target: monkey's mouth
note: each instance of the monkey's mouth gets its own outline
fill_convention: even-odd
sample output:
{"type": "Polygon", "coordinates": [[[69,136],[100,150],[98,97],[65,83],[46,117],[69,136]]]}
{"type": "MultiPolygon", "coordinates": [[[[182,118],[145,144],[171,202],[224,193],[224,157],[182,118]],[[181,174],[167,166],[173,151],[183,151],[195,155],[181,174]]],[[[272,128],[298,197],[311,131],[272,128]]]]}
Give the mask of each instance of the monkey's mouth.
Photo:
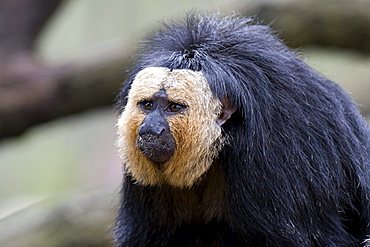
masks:
{"type": "Polygon", "coordinates": [[[175,141],[171,135],[164,134],[159,136],[157,136],[150,134],[145,134],[147,135],[138,136],[137,141],[137,146],[143,155],[155,163],[161,164],[167,162],[171,158],[175,151],[176,147],[175,141]]]}

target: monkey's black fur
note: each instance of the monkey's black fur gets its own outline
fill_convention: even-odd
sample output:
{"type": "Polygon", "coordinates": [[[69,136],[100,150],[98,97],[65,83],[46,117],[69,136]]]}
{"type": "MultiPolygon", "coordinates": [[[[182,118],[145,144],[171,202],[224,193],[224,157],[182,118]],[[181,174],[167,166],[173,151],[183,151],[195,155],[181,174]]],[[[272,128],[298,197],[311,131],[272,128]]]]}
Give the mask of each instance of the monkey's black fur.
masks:
{"type": "MultiPolygon", "coordinates": [[[[317,74],[304,63],[277,38],[273,35],[269,27],[252,23],[250,19],[237,17],[221,18],[216,16],[200,17],[191,14],[183,23],[166,25],[165,29],[155,34],[145,46],[143,54],[118,97],[118,106],[121,111],[125,107],[127,94],[136,73],[146,67],[167,67],[173,69],[189,69],[203,72],[215,96],[222,100],[226,98],[238,109],[222,127],[224,132],[229,138],[229,142],[220,153],[218,161],[213,165],[219,168],[225,182],[224,217],[206,221],[185,222],[181,216],[171,209],[182,204],[181,193],[194,193],[201,198],[201,193],[195,188],[187,191],[164,186],[145,187],[135,183],[129,175],[125,175],[123,186],[123,197],[115,230],[115,236],[118,246],[286,246],[359,246],[370,232],[370,133],[369,128],[349,97],[334,83],[317,74]]],[[[202,179],[207,183],[207,173],[202,179]]]]}

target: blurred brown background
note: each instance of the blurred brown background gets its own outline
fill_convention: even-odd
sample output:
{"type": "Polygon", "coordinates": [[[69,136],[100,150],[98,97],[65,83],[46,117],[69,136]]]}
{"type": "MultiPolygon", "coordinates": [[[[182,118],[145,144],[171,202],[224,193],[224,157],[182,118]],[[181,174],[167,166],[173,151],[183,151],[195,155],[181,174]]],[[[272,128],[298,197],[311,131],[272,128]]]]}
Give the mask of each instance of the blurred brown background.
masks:
{"type": "Polygon", "coordinates": [[[364,116],[370,116],[370,1],[298,0],[263,1],[253,0],[160,1],[141,0],[135,1],[113,0],[52,0],[48,1],[30,0],[0,0],[0,246],[110,246],[110,233],[120,186],[121,168],[115,150],[115,113],[112,104],[114,97],[135,59],[135,50],[146,35],[159,28],[161,21],[181,19],[190,10],[228,14],[237,13],[256,16],[259,21],[271,25],[291,47],[296,48],[303,59],[318,71],[343,86],[357,102],[364,116]]]}

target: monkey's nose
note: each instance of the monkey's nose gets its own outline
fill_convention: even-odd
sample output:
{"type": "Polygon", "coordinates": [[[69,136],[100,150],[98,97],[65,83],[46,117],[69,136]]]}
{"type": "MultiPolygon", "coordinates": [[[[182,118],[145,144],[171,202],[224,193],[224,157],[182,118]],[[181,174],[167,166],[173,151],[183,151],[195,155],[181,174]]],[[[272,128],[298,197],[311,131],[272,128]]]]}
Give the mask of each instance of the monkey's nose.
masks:
{"type": "Polygon", "coordinates": [[[166,129],[166,127],[160,123],[153,123],[155,124],[149,123],[151,124],[144,124],[140,126],[139,131],[139,135],[142,136],[150,134],[150,135],[159,136],[163,134],[163,133],[166,129]]]}
{"type": "Polygon", "coordinates": [[[142,153],[142,154],[155,163],[160,164],[166,163],[174,154],[176,148],[176,144],[174,139],[170,132],[164,131],[163,134],[157,135],[149,134],[145,134],[139,135],[136,142],[137,146],[142,153]]]}

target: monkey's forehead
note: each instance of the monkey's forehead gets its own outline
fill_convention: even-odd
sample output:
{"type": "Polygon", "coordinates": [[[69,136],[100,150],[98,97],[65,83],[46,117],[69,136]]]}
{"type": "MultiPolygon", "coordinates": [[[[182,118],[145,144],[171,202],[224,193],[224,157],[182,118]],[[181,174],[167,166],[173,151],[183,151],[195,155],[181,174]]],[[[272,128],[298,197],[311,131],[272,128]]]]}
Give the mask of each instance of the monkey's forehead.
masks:
{"type": "Polygon", "coordinates": [[[129,97],[138,98],[149,98],[151,97],[160,90],[165,90],[169,98],[175,100],[183,100],[190,97],[198,97],[199,95],[203,95],[207,97],[213,97],[209,86],[205,78],[201,72],[194,71],[186,69],[178,69],[172,70],[162,67],[149,67],[138,72],[131,86],[129,97]]]}

